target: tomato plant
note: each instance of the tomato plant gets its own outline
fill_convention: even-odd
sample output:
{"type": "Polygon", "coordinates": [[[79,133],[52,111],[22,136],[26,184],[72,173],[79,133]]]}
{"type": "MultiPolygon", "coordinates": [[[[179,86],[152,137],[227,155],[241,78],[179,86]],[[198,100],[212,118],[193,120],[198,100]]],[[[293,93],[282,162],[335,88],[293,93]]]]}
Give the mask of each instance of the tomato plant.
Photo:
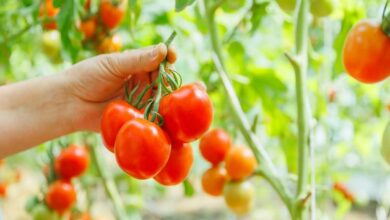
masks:
{"type": "Polygon", "coordinates": [[[48,206],[49,207],[57,212],[57,213],[62,214],[67,210],[71,208],[75,202],[76,200],[76,191],[71,183],[66,181],[60,180],[58,180],[50,185],[47,191],[46,195],[45,200],[48,206]]]}
{"type": "Polygon", "coordinates": [[[101,124],[101,132],[104,144],[105,144],[106,148],[112,152],[114,152],[114,146],[117,134],[122,126],[128,121],[135,118],[142,118],[142,114],[136,109],[126,102],[122,100],[118,100],[110,103],[106,106],[102,115],[101,124]]]}
{"type": "Polygon", "coordinates": [[[122,126],[117,135],[115,143],[115,155],[119,166],[128,174],[137,179],[145,179],[153,177],[159,173],[164,167],[168,161],[171,150],[171,146],[169,138],[161,128],[155,124],[144,119],[138,119],[138,118],[129,121],[122,126]]]}
{"type": "Polygon", "coordinates": [[[196,84],[188,84],[166,96],[161,100],[159,112],[164,119],[163,127],[173,140],[181,142],[190,142],[195,140],[208,130],[211,124],[213,115],[213,110],[211,101],[208,96],[206,91],[203,88],[196,84]]]}
{"type": "Polygon", "coordinates": [[[81,146],[79,145],[73,144],[64,149],[55,160],[55,167],[56,171],[60,177],[64,179],[69,180],[72,178],[82,175],[87,169],[89,164],[89,155],[87,150],[85,146],[81,146]]]}
{"type": "Polygon", "coordinates": [[[154,178],[156,181],[163,185],[176,185],[184,181],[188,175],[190,171],[193,164],[194,157],[192,148],[190,144],[183,144],[173,143],[171,151],[167,164],[165,166],[154,178]]]}
{"type": "Polygon", "coordinates": [[[230,148],[232,144],[232,140],[230,138],[229,134],[227,134],[224,130],[220,129],[213,129],[204,135],[201,139],[199,145],[200,151],[203,157],[207,160],[214,165],[216,165],[225,159],[225,156],[230,148]]]}
{"type": "Polygon", "coordinates": [[[239,215],[241,215],[245,214],[250,211],[253,207],[254,203],[254,197],[255,191],[253,185],[248,181],[243,181],[235,182],[233,181],[226,184],[223,190],[224,198],[227,205],[233,212],[239,215]]]}
{"type": "Polygon", "coordinates": [[[225,168],[218,166],[213,166],[204,172],[204,173],[201,180],[202,185],[202,189],[208,194],[213,196],[217,196],[222,195],[223,191],[224,184],[227,182],[228,178],[227,172],[226,172],[225,168]]]}
{"type": "Polygon", "coordinates": [[[343,62],[347,73],[357,80],[364,83],[375,83],[383,80],[389,76],[390,72],[390,38],[383,32],[379,23],[371,20],[362,20],[355,25],[350,31],[345,41],[343,52],[343,62]]]}
{"type": "Polygon", "coordinates": [[[257,163],[255,158],[252,152],[249,148],[240,146],[238,146],[230,149],[225,158],[225,164],[228,175],[233,179],[238,180],[243,179],[247,177],[253,173],[256,167],[257,163]]]}

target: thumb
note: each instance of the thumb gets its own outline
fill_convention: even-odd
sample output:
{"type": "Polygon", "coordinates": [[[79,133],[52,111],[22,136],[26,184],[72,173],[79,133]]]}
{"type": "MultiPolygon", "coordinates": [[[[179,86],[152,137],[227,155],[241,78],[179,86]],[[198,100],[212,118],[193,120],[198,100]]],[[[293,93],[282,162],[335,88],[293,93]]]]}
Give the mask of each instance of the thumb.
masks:
{"type": "Polygon", "coordinates": [[[112,60],[108,63],[115,66],[111,69],[115,75],[125,79],[134,74],[151,72],[158,69],[159,65],[165,58],[167,54],[167,48],[165,44],[161,43],[156,45],[144,48],[125,51],[121,53],[108,54],[107,60],[112,60]]]}

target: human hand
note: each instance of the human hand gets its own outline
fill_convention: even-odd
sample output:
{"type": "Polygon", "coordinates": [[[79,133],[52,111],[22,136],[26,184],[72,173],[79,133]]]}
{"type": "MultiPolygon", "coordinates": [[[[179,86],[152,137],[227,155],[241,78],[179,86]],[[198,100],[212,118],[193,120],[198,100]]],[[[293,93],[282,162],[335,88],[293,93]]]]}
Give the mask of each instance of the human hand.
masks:
{"type": "MultiPolygon", "coordinates": [[[[124,86],[127,80],[129,80],[129,92],[135,85],[139,84],[139,89],[136,91],[141,91],[147,85],[154,81],[157,75],[159,65],[166,57],[169,63],[174,63],[176,59],[176,51],[172,48],[167,49],[163,43],[153,46],[140,49],[126,51],[121,53],[117,53],[101,55],[81,62],[73,66],[63,74],[66,80],[66,88],[67,92],[70,96],[69,103],[74,111],[75,118],[72,121],[74,130],[86,130],[99,131],[100,127],[100,120],[104,107],[111,101],[123,97],[124,91],[124,86]]],[[[151,89],[147,95],[151,95],[151,89]]]]}

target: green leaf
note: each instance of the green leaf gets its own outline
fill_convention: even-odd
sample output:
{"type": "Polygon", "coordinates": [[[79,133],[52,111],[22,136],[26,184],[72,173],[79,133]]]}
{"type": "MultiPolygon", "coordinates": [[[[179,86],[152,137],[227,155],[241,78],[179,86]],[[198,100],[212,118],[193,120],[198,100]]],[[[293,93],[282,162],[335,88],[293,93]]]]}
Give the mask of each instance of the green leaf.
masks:
{"type": "Polygon", "coordinates": [[[63,45],[65,49],[71,56],[73,62],[76,62],[75,61],[77,57],[78,50],[71,38],[75,36],[75,32],[70,31],[70,30],[75,28],[75,24],[76,6],[75,0],[65,0],[65,1],[61,8],[59,15],[58,14],[57,20],[59,28],[61,35],[61,40],[63,45]]]}
{"type": "Polygon", "coordinates": [[[195,194],[195,190],[191,183],[186,179],[183,183],[184,191],[185,196],[190,197],[194,195],[195,194]]]}
{"type": "Polygon", "coordinates": [[[65,0],[54,0],[53,3],[54,6],[58,8],[60,8],[63,4],[65,0]]]}
{"type": "Polygon", "coordinates": [[[257,29],[261,22],[263,18],[267,13],[267,7],[269,4],[269,2],[263,2],[259,3],[254,3],[252,6],[251,10],[251,14],[250,21],[252,25],[251,31],[252,33],[257,29]]]}
{"type": "Polygon", "coordinates": [[[176,12],[179,12],[183,10],[188,6],[194,3],[196,1],[194,0],[176,0],[176,4],[175,6],[176,12]]]}

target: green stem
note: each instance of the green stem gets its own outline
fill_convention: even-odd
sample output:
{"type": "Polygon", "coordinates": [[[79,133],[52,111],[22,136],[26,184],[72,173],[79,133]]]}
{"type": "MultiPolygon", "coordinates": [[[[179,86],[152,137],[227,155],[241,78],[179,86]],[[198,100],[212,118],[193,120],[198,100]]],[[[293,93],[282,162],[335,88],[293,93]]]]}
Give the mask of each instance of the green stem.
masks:
{"type": "Polygon", "coordinates": [[[268,181],[278,194],[286,205],[290,213],[292,213],[292,202],[291,196],[282,182],[275,174],[276,172],[273,164],[270,158],[258,139],[251,131],[251,127],[241,107],[240,102],[235,92],[232,84],[226,72],[223,60],[222,52],[218,37],[214,14],[215,10],[208,5],[206,0],[204,2],[207,15],[207,20],[211,43],[214,54],[214,62],[222,82],[229,101],[231,106],[233,115],[238,126],[241,132],[255,156],[258,162],[262,166],[261,175],[268,181]]]}
{"type": "Polygon", "coordinates": [[[117,190],[117,188],[114,182],[111,177],[108,176],[103,167],[105,167],[103,159],[101,158],[99,153],[97,152],[98,150],[97,146],[90,146],[89,149],[91,153],[92,158],[92,162],[93,162],[96,168],[97,172],[103,183],[106,192],[112,201],[117,219],[126,219],[126,213],[124,208],[123,203],[117,190]]]}

